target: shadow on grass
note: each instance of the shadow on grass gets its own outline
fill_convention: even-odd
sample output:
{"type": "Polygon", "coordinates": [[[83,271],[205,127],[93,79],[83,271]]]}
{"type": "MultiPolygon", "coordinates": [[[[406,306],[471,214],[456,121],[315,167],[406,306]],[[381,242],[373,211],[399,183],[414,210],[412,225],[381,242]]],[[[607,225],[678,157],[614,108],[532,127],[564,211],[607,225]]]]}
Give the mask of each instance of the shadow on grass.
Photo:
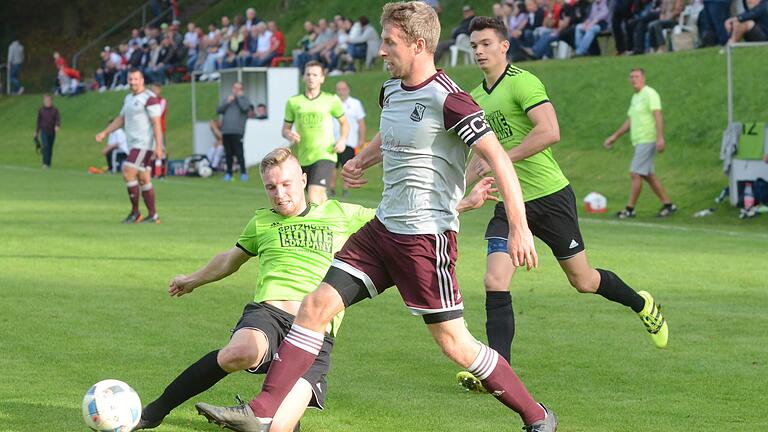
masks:
{"type": "MultiPolygon", "coordinates": [[[[82,419],[82,411],[79,405],[68,408],[41,403],[14,401],[0,401],[0,431],[5,432],[52,431],[85,431],[89,430],[82,419]],[[53,418],[58,419],[57,424],[36,423],[43,420],[53,418]]],[[[195,418],[168,418],[162,424],[165,430],[193,431],[220,430],[214,425],[210,425],[203,417],[195,418]]]]}

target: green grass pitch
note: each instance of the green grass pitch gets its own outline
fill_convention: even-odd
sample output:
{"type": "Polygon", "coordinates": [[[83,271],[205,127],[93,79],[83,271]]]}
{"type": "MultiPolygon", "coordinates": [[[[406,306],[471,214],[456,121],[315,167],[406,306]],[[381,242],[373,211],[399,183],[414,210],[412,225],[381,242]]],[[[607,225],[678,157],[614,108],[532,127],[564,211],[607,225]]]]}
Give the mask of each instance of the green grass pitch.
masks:
{"type": "MultiPolygon", "coordinates": [[[[85,431],[80,412],[81,397],[91,384],[105,378],[122,379],[136,388],[145,403],[154,398],[177,373],[209,351],[226,344],[229,332],[252,294],[255,266],[251,262],[230,278],[177,300],[166,296],[167,282],[176,274],[194,271],[218,251],[230,248],[254,209],[267,204],[259,182],[223,184],[217,179],[172,179],[156,182],[162,225],[119,225],[128,205],[121,179],[114,176],[89,176],[79,171],[4,167],[0,171],[1,197],[0,287],[2,291],[0,379],[0,431],[85,431]]],[[[537,243],[542,265],[531,273],[520,272],[512,284],[518,326],[512,363],[534,395],[559,413],[562,431],[654,431],[765,430],[768,422],[764,414],[767,347],[765,252],[768,234],[738,227],[702,227],[641,222],[617,223],[604,217],[584,219],[582,225],[592,263],[614,270],[635,287],[650,290],[664,306],[671,333],[669,349],[655,350],[638,319],[628,310],[594,296],[575,294],[544,245],[537,243]]],[[[463,393],[453,382],[457,368],[441,355],[419,318],[410,316],[393,289],[381,297],[350,309],[341,330],[334,353],[327,412],[310,412],[303,422],[304,431],[479,431],[518,430],[519,419],[489,396],[463,393]]],[[[483,228],[492,208],[488,206],[464,215],[457,274],[464,293],[468,326],[477,337],[484,339],[482,276],[484,256],[483,228]]],[[[261,378],[238,372],[195,400],[230,405],[236,392],[248,397],[260,388],[261,378]]],[[[172,413],[159,431],[213,430],[188,402],[172,413]]],[[[374,206],[379,196],[376,180],[371,187],[351,194],[351,201],[374,206]]]]}

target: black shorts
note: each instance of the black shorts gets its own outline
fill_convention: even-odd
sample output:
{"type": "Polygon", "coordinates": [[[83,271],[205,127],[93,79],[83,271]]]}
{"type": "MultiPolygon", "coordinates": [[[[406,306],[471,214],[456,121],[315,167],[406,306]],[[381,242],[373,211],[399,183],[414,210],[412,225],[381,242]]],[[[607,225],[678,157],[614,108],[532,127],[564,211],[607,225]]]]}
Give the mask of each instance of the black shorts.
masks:
{"type": "Polygon", "coordinates": [[[338,154],[338,160],[336,164],[336,168],[341,168],[350,160],[355,156],[355,148],[347,146],[343,152],[338,154]]]}
{"type": "MultiPolygon", "coordinates": [[[[256,374],[265,374],[285,337],[293,324],[294,316],[282,310],[268,304],[251,302],[246,305],[240,319],[232,332],[233,333],[242,328],[255,329],[264,333],[268,343],[268,349],[261,364],[256,368],[248,369],[248,372],[256,374]]],[[[326,377],[331,365],[330,355],[334,341],[330,335],[326,334],[322,349],[314,362],[303,378],[312,385],[313,396],[308,405],[319,409],[324,408],[327,391],[327,384],[326,377]]]]}
{"type": "MultiPolygon", "coordinates": [[[[584,242],[579,229],[576,202],[572,187],[569,185],[554,193],[525,203],[527,222],[532,233],[548,245],[556,259],[561,260],[569,259],[585,249],[584,242]]],[[[489,222],[484,238],[489,241],[488,253],[499,252],[507,252],[506,243],[509,231],[509,226],[503,202],[499,202],[496,206],[494,215],[489,222]]]]}
{"type": "Polygon", "coordinates": [[[328,160],[319,160],[312,164],[307,166],[302,166],[302,172],[307,175],[307,185],[321,186],[326,187],[330,186],[331,178],[332,174],[335,169],[335,162],[328,160]]]}
{"type": "Polygon", "coordinates": [[[747,42],[761,42],[768,41],[768,30],[760,25],[756,21],[753,28],[748,31],[744,36],[744,37],[747,42]]]}

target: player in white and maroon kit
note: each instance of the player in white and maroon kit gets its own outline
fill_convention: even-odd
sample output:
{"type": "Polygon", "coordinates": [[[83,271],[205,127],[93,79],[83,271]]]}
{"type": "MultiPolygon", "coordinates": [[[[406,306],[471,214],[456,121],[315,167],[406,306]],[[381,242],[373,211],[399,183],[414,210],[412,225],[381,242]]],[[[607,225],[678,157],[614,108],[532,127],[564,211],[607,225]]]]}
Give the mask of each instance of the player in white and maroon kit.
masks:
{"type": "Polygon", "coordinates": [[[353,235],[336,255],[330,269],[318,289],[305,298],[290,331],[278,351],[280,362],[272,364],[259,395],[247,404],[226,408],[197,404],[198,411],[218,424],[240,431],[268,431],[271,419],[294,384],[311,365],[322,348],[324,328],[336,313],[362,300],[374,297],[395,284],[410,312],[422,316],[435,340],[448,357],[479,376],[483,384],[497,399],[520,415],[527,431],[554,432],[557,426],[555,415],[534,400],[504,358],[471,336],[464,324],[462,300],[454,271],[457,254],[456,233],[459,227],[456,207],[465,192],[464,167],[471,147],[490,165],[505,203],[510,224],[509,251],[515,265],[537,266],[537,258],[526,220],[520,187],[513,167],[483,115],[482,109],[446,75],[434,68],[434,53],[440,32],[440,24],[433,9],[421,2],[387,3],[382,14],[382,43],[380,52],[394,78],[384,83],[379,99],[382,109],[380,131],[371,144],[345,165],[343,172],[346,183],[353,187],[363,185],[362,170],[383,161],[383,197],[374,219],[353,235]]]}
{"type": "Polygon", "coordinates": [[[131,213],[124,219],[122,223],[137,223],[141,222],[160,223],[155,204],[155,195],[151,180],[152,160],[159,167],[163,158],[163,132],[161,122],[162,108],[159,100],[154,93],[145,88],[143,73],[137,69],[132,69],[127,76],[131,91],[125,98],[120,114],[102,131],[96,135],[96,141],[102,142],[108,134],[122,127],[125,132],[129,151],[128,157],[123,164],[123,174],[132,207],[131,213]],[[139,190],[149,211],[148,215],[145,219],[139,211],[139,190]]]}

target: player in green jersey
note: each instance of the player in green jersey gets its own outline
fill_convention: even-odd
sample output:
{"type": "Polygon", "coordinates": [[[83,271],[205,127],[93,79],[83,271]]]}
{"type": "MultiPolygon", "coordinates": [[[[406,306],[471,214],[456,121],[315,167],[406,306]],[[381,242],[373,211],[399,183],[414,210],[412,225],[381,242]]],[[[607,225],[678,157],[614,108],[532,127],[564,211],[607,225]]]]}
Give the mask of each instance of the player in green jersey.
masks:
{"type": "MultiPolygon", "coordinates": [[[[168,291],[171,296],[183,296],[203,285],[223,279],[235,272],[252,257],[257,256],[259,269],[253,301],[246,305],[242,316],[234,328],[230,340],[224,348],[210,352],[186,369],[166,388],[162,395],[144,408],[140,422],[134,430],[156,428],[172,410],[187,400],[211,387],[230,373],[243,370],[253,373],[265,373],[291,326],[302,299],[319,285],[331,264],[333,256],[353,233],[374,216],[376,210],[331,200],[319,205],[307,203],[304,193],[306,179],[297,160],[287,148],[279,148],[266,155],[261,163],[261,176],[272,208],[259,209],[247,224],[234,247],[214,257],[208,264],[189,276],[181,275],[172,279],[168,291]]],[[[339,313],[330,324],[317,360],[282,402],[272,424],[272,432],[294,430],[307,405],[322,409],[327,391],[325,377],[330,367],[330,352],[343,315],[339,313]]],[[[484,178],[459,205],[459,212],[479,208],[487,200],[494,200],[493,178],[484,178]]]]}
{"type": "Polygon", "coordinates": [[[282,131],[283,137],[296,146],[296,154],[303,172],[307,174],[308,186],[308,201],[319,204],[327,199],[327,188],[332,186],[330,182],[338,158],[337,154],[345,150],[349,127],[341,101],[337,95],[320,91],[325,78],[323,67],[319,62],[311,61],[306,64],[303,78],[305,85],[304,93],[291,97],[286,104],[284,124],[282,131]],[[339,121],[340,131],[338,140],[334,139],[333,116],[339,121]]]}
{"type": "MultiPolygon", "coordinates": [[[[485,77],[484,82],[472,91],[471,95],[484,111],[488,121],[513,162],[522,188],[528,224],[532,232],[549,246],[572,286],[580,293],[595,293],[630,308],[639,315],[656,346],[662,348],[667,344],[668,328],[658,306],[646,291],[636,292],[611,271],[590,267],[579,228],[574,192],[554,159],[550,146],[559,141],[560,135],[556,113],[542,83],[532,74],[507,63],[506,54],[509,47],[504,23],[496,18],[476,17],[470,25],[470,38],[476,60],[485,77]]],[[[486,231],[488,246],[487,266],[484,282],[486,290],[487,335],[490,346],[509,360],[511,343],[514,335],[514,319],[509,286],[516,269],[507,253],[507,222],[503,203],[499,202],[486,231]]],[[[467,182],[471,183],[491,170],[481,158],[473,158],[467,169],[467,182]]],[[[474,388],[480,383],[467,372],[461,372],[458,377],[461,384],[474,388]]]]}

